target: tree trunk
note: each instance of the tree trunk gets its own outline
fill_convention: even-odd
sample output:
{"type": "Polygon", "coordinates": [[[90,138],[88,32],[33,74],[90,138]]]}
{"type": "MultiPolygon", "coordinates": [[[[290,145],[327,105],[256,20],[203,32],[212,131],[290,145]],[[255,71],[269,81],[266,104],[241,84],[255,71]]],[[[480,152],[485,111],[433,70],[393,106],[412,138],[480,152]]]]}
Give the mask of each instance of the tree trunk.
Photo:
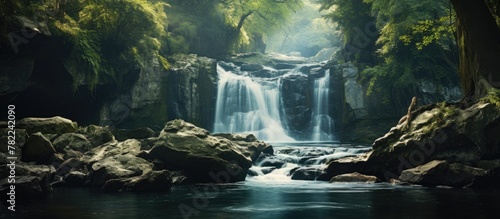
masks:
{"type": "Polygon", "coordinates": [[[252,14],[253,14],[254,11],[250,11],[245,14],[243,14],[240,18],[239,22],[237,26],[237,30],[240,31],[243,26],[245,20],[252,14]]]}
{"type": "Polygon", "coordinates": [[[464,91],[470,101],[474,101],[485,95],[491,87],[500,88],[500,31],[496,23],[494,15],[492,15],[485,1],[490,0],[450,0],[457,15],[457,41],[460,52],[459,56],[460,60],[459,71],[461,81],[464,91]]]}

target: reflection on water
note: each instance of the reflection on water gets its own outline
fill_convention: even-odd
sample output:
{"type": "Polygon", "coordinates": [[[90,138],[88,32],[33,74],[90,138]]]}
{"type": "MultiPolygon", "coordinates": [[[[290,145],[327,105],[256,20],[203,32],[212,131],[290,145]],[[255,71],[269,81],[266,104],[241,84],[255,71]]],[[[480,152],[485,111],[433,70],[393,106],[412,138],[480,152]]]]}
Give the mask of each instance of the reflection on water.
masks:
{"type": "MultiPolygon", "coordinates": [[[[0,211],[0,218],[117,218],[247,218],[385,218],[496,218],[500,201],[500,191],[434,188],[427,188],[415,186],[393,186],[385,183],[375,184],[351,183],[333,183],[313,181],[293,181],[289,177],[263,178],[265,176],[248,177],[245,182],[224,185],[204,184],[192,186],[177,186],[168,193],[103,193],[96,189],[80,188],[56,188],[49,197],[41,201],[32,201],[16,206],[16,214],[10,214],[4,207],[0,211]]],[[[351,147],[362,150],[364,147],[351,147]]]]}
{"type": "MultiPolygon", "coordinates": [[[[288,185],[255,184],[255,182],[249,181],[242,183],[216,186],[200,185],[174,188],[169,194],[147,193],[124,193],[104,194],[93,190],[77,188],[59,188],[44,202],[39,201],[17,207],[17,218],[170,218],[183,218],[183,213],[190,218],[348,218],[490,218],[496,215],[500,197],[499,191],[479,191],[460,189],[448,189],[412,187],[397,187],[385,184],[372,185],[362,184],[331,184],[324,182],[303,182],[295,181],[288,185]]],[[[6,213],[1,213],[0,217],[5,218],[6,213]]]]}

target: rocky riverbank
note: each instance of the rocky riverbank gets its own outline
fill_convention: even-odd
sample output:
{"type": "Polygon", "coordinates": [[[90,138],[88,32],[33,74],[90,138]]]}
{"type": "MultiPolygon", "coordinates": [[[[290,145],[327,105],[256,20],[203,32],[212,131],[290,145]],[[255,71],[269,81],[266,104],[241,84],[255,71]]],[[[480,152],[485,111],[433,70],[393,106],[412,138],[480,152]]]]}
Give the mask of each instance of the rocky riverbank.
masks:
{"type": "MultiPolygon", "coordinates": [[[[100,188],[104,191],[168,191],[172,185],[195,183],[225,183],[243,181],[254,160],[262,153],[272,154],[272,147],[250,135],[223,134],[219,135],[211,135],[208,131],[181,120],[175,120],[168,122],[160,133],[156,133],[148,128],[141,128],[133,130],[119,130],[92,125],[81,128],[73,121],[60,117],[50,118],[26,118],[18,121],[15,131],[16,137],[15,165],[16,195],[33,198],[47,195],[55,186],[83,186],[100,188]]],[[[9,165],[12,161],[7,154],[6,137],[2,137],[0,160],[0,190],[3,192],[9,189],[9,165]]],[[[6,123],[0,123],[2,133],[7,132],[6,123]]]]}
{"type": "Polygon", "coordinates": [[[396,183],[405,182],[429,186],[474,187],[499,187],[500,183],[500,128],[500,107],[498,103],[498,96],[492,94],[491,98],[483,100],[473,105],[464,107],[457,104],[447,104],[443,103],[423,106],[416,109],[410,114],[412,119],[407,126],[406,116],[384,136],[376,140],[372,145],[373,151],[354,157],[341,158],[331,161],[323,174],[317,179],[328,180],[342,174],[357,172],[375,176],[384,181],[396,183]]]}

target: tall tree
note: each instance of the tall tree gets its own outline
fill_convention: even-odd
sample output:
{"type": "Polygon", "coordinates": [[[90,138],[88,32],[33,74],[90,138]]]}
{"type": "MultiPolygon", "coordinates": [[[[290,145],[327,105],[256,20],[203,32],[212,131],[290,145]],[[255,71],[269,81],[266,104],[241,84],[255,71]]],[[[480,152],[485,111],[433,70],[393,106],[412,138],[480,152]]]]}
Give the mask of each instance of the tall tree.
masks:
{"type": "Polygon", "coordinates": [[[499,20],[500,14],[500,0],[450,0],[457,15],[457,39],[460,52],[460,76],[464,92],[470,100],[475,100],[485,95],[491,87],[500,88],[500,31],[499,24],[495,21],[499,20]]]}

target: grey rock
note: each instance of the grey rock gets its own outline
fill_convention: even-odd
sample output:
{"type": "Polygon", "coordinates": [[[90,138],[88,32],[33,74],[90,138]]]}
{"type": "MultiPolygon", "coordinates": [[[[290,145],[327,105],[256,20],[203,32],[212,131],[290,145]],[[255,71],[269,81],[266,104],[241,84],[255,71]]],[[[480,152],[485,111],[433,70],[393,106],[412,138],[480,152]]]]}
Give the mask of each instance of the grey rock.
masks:
{"type": "Polygon", "coordinates": [[[420,166],[402,171],[399,180],[406,182],[428,186],[436,186],[441,185],[455,187],[466,187],[472,184],[477,177],[483,176],[487,174],[487,171],[480,169],[457,163],[450,164],[445,161],[432,160],[432,161],[420,166]]]}
{"type": "Polygon", "coordinates": [[[68,119],[58,116],[47,118],[25,118],[20,120],[16,123],[16,127],[23,129],[26,129],[27,133],[30,134],[38,132],[45,134],[55,134],[72,133],[76,132],[77,128],[78,128],[76,123],[68,119]]]}
{"type": "Polygon", "coordinates": [[[378,177],[366,175],[355,172],[354,173],[350,173],[338,175],[334,177],[329,181],[332,182],[357,182],[372,183],[376,183],[381,181],[377,178],[378,177]]]}
{"type": "Polygon", "coordinates": [[[26,141],[25,145],[23,148],[22,161],[27,162],[35,162],[38,164],[47,164],[51,158],[56,152],[50,141],[41,133],[37,132],[38,133],[31,134],[26,141]]]}

